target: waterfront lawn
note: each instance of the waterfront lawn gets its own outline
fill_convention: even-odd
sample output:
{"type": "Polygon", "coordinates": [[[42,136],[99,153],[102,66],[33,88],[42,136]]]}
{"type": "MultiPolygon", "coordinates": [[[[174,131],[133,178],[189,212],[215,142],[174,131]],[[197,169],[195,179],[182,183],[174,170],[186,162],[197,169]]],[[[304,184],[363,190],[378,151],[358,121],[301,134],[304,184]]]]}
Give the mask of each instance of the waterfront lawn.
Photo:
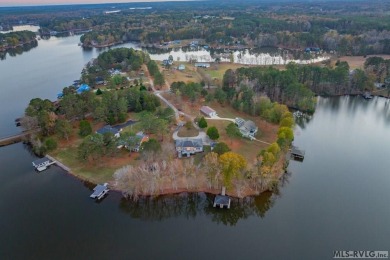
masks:
{"type": "Polygon", "coordinates": [[[58,149],[50,154],[65,165],[70,168],[73,174],[83,179],[94,183],[98,183],[111,182],[113,179],[113,173],[118,169],[126,165],[134,163],[136,157],[138,157],[138,153],[130,153],[125,149],[118,149],[118,154],[114,157],[103,157],[95,161],[83,161],[79,160],[78,155],[78,151],[77,146],[71,146],[58,149]]]}

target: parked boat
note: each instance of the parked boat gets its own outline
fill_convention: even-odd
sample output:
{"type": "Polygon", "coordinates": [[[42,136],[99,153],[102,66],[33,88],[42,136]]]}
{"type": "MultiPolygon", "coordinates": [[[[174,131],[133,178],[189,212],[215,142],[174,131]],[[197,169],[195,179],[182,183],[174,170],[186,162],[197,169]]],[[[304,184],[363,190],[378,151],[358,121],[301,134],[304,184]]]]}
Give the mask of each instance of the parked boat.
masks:
{"type": "Polygon", "coordinates": [[[91,198],[99,200],[105,196],[108,192],[109,191],[108,187],[108,183],[103,183],[105,184],[98,184],[93,190],[95,191],[90,195],[90,199],[91,198]]]}

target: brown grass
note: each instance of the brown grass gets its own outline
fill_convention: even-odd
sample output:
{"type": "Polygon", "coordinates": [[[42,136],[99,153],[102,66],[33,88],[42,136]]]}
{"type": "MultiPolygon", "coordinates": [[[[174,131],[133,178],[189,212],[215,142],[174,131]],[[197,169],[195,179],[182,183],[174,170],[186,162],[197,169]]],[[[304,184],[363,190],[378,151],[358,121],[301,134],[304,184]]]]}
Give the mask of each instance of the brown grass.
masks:
{"type": "Polygon", "coordinates": [[[196,129],[195,129],[193,125],[191,123],[189,130],[186,125],[180,128],[180,130],[178,132],[178,136],[181,137],[194,137],[198,135],[199,133],[200,132],[196,129]]]}
{"type": "Polygon", "coordinates": [[[187,83],[188,82],[201,82],[202,78],[201,77],[197,71],[194,65],[184,62],[174,62],[174,63],[169,70],[159,65],[161,73],[163,74],[165,79],[168,84],[172,84],[174,82],[182,81],[187,83]],[[185,65],[185,69],[184,71],[180,71],[176,69],[180,64],[184,64],[185,65]]]}
{"type": "Polygon", "coordinates": [[[336,65],[335,64],[337,60],[349,62],[348,63],[351,69],[364,69],[364,64],[367,58],[370,57],[381,57],[385,59],[390,59],[390,55],[370,55],[366,56],[366,58],[363,56],[343,56],[332,61],[332,65],[336,65]]]}

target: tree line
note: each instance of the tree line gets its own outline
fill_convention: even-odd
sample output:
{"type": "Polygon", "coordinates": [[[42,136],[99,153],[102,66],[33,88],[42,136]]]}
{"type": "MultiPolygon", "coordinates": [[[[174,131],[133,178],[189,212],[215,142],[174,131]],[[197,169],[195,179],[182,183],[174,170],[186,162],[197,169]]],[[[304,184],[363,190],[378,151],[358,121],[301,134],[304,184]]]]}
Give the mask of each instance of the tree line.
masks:
{"type": "Polygon", "coordinates": [[[373,85],[372,80],[363,70],[357,69],[351,72],[348,63],[344,62],[338,62],[334,68],[304,65],[288,64],[285,70],[281,70],[271,67],[263,67],[241,68],[234,70],[227,70],[224,75],[223,80],[223,88],[229,101],[230,99],[234,108],[256,115],[256,109],[254,105],[257,96],[262,95],[266,95],[272,100],[307,111],[314,111],[315,103],[314,95],[338,95],[360,93],[365,90],[371,90],[373,85]]]}
{"type": "Polygon", "coordinates": [[[17,31],[19,32],[0,33],[0,51],[3,51],[7,49],[18,47],[18,46],[33,42],[37,42],[36,39],[36,35],[34,32],[28,31],[17,31]]]}

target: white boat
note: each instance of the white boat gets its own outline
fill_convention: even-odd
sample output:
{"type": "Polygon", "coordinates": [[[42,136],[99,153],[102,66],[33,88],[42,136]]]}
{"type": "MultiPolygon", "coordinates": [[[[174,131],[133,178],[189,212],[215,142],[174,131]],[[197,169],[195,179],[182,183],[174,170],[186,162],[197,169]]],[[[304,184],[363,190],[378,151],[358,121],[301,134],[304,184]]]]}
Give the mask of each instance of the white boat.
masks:
{"type": "Polygon", "coordinates": [[[109,191],[108,187],[108,183],[103,183],[105,184],[98,184],[93,190],[94,192],[90,195],[90,199],[91,198],[99,200],[105,196],[108,192],[109,191]]]}

